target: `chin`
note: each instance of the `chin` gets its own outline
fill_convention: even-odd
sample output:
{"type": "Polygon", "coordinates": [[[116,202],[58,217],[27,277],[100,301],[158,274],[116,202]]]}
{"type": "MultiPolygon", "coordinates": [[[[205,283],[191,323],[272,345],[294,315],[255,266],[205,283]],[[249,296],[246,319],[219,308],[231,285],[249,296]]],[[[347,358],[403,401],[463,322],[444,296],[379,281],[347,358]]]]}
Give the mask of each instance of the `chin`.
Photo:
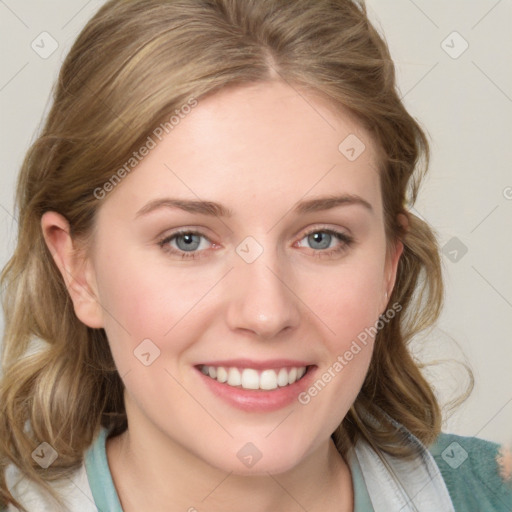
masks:
{"type": "Polygon", "coordinates": [[[243,476],[254,476],[285,473],[299,465],[307,456],[305,448],[311,445],[304,440],[299,446],[296,439],[294,445],[277,435],[275,440],[264,439],[249,441],[250,436],[244,436],[244,440],[230,440],[229,445],[222,447],[220,451],[211,454],[206,462],[224,471],[243,476]]]}

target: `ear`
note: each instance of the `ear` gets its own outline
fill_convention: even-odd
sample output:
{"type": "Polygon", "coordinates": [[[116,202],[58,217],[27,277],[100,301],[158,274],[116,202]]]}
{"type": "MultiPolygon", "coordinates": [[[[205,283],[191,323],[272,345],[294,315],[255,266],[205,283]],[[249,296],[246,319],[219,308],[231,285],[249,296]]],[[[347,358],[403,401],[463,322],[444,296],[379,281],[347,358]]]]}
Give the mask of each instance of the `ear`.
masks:
{"type": "Polygon", "coordinates": [[[46,244],[64,280],[67,289],[73,303],[75,312],[80,321],[92,328],[99,328],[104,327],[102,309],[98,299],[98,294],[94,270],[91,261],[80,254],[70,234],[69,222],[62,216],[52,210],[43,214],[41,220],[41,227],[46,244]]]}
{"type": "MultiPolygon", "coordinates": [[[[385,312],[395,284],[399,259],[403,252],[404,246],[402,240],[397,240],[391,252],[387,254],[387,258],[385,270],[385,274],[386,278],[384,283],[383,298],[383,305],[381,308],[381,315],[385,312]]],[[[403,214],[398,214],[398,222],[407,230],[409,226],[408,218],[403,214]]]]}

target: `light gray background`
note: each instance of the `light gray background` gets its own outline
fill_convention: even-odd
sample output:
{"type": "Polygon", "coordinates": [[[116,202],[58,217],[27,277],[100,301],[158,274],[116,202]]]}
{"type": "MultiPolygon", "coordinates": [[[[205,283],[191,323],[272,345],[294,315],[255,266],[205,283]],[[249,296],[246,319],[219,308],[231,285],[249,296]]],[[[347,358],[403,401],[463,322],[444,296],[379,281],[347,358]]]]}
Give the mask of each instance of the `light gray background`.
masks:
{"type": "MultiPolygon", "coordinates": [[[[428,132],[432,143],[432,160],[429,179],[425,183],[414,211],[434,227],[444,248],[443,261],[447,289],[445,309],[437,327],[414,343],[417,354],[425,361],[443,358],[467,360],[474,370],[477,385],[470,399],[445,420],[444,430],[468,436],[475,435],[500,442],[512,442],[512,279],[510,268],[512,257],[512,58],[512,1],[481,0],[469,2],[464,0],[369,0],[368,6],[371,17],[385,34],[397,69],[399,85],[406,106],[428,132]]],[[[16,176],[23,157],[47,109],[50,92],[64,56],[81,28],[103,2],[99,0],[76,0],[28,1],[0,0],[1,65],[0,69],[1,147],[0,192],[0,266],[6,263],[14,247],[17,223],[13,211],[13,195],[16,176]],[[51,50],[51,39],[42,32],[48,32],[59,46],[51,56],[43,55],[51,50]]],[[[464,373],[454,363],[446,363],[427,371],[442,399],[447,400],[464,385],[464,373]]]]}

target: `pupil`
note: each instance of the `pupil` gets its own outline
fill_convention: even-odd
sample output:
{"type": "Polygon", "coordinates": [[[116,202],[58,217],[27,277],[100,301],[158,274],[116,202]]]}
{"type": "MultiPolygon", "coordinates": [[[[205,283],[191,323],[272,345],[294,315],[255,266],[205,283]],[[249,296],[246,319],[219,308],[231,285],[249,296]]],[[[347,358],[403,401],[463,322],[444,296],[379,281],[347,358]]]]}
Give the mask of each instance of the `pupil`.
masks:
{"type": "Polygon", "coordinates": [[[327,233],[323,232],[318,232],[311,235],[312,238],[315,243],[318,243],[322,246],[318,248],[324,249],[329,246],[329,237],[332,236],[327,233]]]}
{"type": "Polygon", "coordinates": [[[198,245],[199,243],[198,236],[190,233],[188,234],[183,234],[178,237],[176,241],[177,244],[180,249],[189,251],[187,250],[195,249],[197,248],[194,244],[198,245]]]}

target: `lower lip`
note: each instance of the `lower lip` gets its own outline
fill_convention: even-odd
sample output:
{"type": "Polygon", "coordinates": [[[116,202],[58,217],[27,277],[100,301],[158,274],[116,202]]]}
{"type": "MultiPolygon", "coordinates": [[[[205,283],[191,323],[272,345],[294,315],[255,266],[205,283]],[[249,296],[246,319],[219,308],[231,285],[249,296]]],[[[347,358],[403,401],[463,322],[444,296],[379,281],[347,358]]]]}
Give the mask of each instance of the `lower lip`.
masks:
{"type": "Polygon", "coordinates": [[[309,387],[317,366],[310,366],[305,374],[301,379],[290,385],[272,390],[249,390],[230,386],[225,383],[221,383],[214,379],[203,374],[197,367],[195,368],[202,379],[212,392],[212,393],[231,405],[239,409],[250,412],[269,412],[281,409],[296,401],[299,394],[309,387]]]}

